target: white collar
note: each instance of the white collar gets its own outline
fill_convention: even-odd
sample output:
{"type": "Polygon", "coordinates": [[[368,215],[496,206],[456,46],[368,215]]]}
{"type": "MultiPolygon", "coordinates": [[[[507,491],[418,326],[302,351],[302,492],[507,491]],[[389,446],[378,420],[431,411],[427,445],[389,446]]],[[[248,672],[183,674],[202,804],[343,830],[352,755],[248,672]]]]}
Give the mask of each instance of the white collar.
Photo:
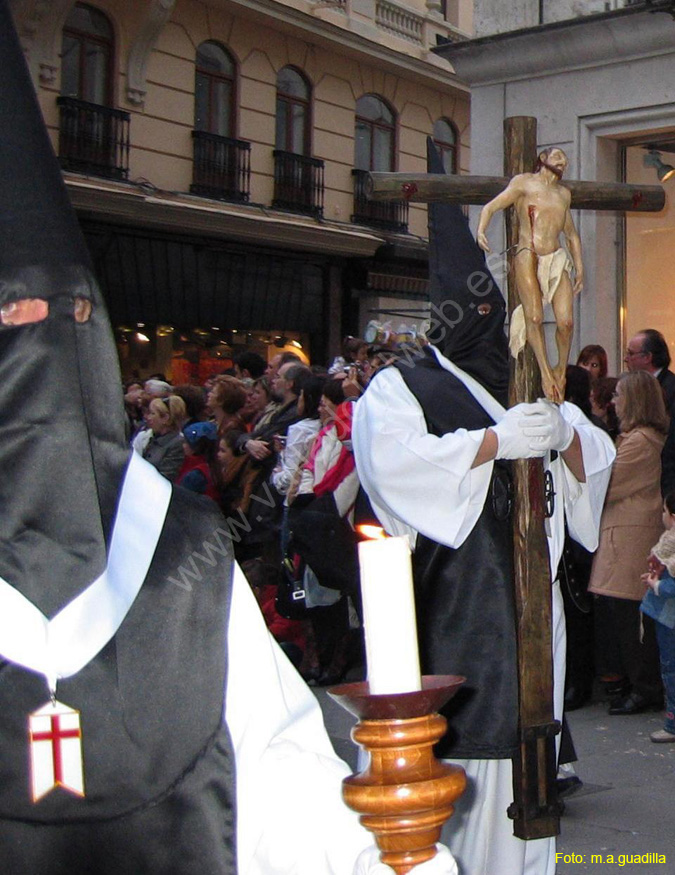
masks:
{"type": "Polygon", "coordinates": [[[446,370],[454,374],[465,386],[475,399],[491,417],[495,422],[499,422],[506,412],[504,407],[474,378],[456,365],[442,354],[437,348],[432,345],[431,347],[439,364],[446,370]]]}
{"type": "Polygon", "coordinates": [[[73,676],[92,660],[115,635],[134,601],[147,575],[165,519],[171,496],[171,484],[136,453],[132,452],[122,488],[111,540],[107,566],[100,576],[50,620],[33,604],[7,582],[0,577],[0,656],[25,668],[44,675],[53,695],[58,679],[73,676]]]}

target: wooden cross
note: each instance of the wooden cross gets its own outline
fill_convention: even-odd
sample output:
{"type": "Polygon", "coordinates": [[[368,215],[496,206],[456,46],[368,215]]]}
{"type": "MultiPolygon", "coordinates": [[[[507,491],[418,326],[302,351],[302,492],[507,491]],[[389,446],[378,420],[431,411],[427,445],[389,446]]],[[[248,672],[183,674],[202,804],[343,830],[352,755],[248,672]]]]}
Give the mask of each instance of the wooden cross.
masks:
{"type": "MultiPolygon", "coordinates": [[[[542,459],[532,459],[513,462],[514,494],[514,563],[518,648],[520,751],[514,762],[514,802],[508,811],[514,822],[514,834],[523,839],[540,838],[559,834],[559,807],[555,790],[556,762],[555,737],[560,728],[553,715],[553,684],[551,606],[551,583],[545,523],[545,477],[542,459]]],[[[485,204],[502,191],[513,175],[532,171],[537,155],[536,120],[527,116],[504,119],[504,178],[431,174],[371,173],[367,185],[368,196],[375,200],[398,200],[468,204],[485,204]]],[[[571,189],[571,209],[598,209],[620,211],[660,211],[666,202],[663,187],[563,180],[559,183],[571,189]]],[[[534,356],[528,344],[516,360],[510,359],[509,403],[530,402],[542,396],[540,373],[534,356]]],[[[518,219],[511,207],[505,214],[508,258],[508,301],[509,315],[519,302],[513,266],[514,245],[518,239],[518,219]]]]}

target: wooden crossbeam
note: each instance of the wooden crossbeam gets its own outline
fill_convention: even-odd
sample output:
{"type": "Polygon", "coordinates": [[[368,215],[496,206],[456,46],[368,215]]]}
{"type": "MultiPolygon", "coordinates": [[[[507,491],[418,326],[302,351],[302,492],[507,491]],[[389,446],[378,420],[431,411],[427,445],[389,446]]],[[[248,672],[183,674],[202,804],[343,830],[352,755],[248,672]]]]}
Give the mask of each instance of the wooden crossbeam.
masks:
{"type": "MultiPolygon", "coordinates": [[[[468,176],[414,173],[398,173],[370,172],[366,182],[366,193],[370,199],[380,201],[404,200],[415,203],[442,202],[481,205],[491,200],[507,186],[511,177],[468,176]]],[[[572,194],[571,208],[585,210],[609,210],[647,212],[657,212],[663,209],[665,204],[665,191],[661,185],[650,186],[615,183],[603,183],[563,179],[560,184],[568,188],[572,194]]]]}

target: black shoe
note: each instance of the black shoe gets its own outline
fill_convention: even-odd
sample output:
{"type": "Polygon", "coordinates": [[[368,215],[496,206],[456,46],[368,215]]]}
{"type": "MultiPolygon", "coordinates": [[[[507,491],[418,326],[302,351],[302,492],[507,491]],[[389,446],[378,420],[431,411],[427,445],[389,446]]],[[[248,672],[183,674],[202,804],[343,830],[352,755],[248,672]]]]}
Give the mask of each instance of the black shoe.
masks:
{"type": "Polygon", "coordinates": [[[574,775],[564,778],[557,778],[556,781],[557,793],[559,798],[569,796],[578,791],[583,785],[583,783],[579,777],[574,775]]]}
{"type": "Polygon", "coordinates": [[[624,678],[619,680],[610,682],[604,684],[604,691],[611,703],[614,699],[626,697],[630,690],[630,682],[624,678]]]}
{"type": "Polygon", "coordinates": [[[663,707],[663,702],[659,700],[647,699],[637,693],[633,692],[625,697],[615,700],[610,706],[608,711],[609,715],[629,715],[641,713],[648,710],[655,711],[660,711],[663,707]]]}

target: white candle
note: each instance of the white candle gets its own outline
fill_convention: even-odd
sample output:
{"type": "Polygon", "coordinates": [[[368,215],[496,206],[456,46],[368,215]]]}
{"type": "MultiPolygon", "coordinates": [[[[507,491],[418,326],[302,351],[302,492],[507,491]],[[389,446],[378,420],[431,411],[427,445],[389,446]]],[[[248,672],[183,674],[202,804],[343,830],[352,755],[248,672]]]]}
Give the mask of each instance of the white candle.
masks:
{"type": "Polygon", "coordinates": [[[358,546],[363,607],[366,654],[369,686],[371,694],[387,694],[421,690],[421,685],[411,558],[407,540],[401,536],[361,541],[358,546]]]}

